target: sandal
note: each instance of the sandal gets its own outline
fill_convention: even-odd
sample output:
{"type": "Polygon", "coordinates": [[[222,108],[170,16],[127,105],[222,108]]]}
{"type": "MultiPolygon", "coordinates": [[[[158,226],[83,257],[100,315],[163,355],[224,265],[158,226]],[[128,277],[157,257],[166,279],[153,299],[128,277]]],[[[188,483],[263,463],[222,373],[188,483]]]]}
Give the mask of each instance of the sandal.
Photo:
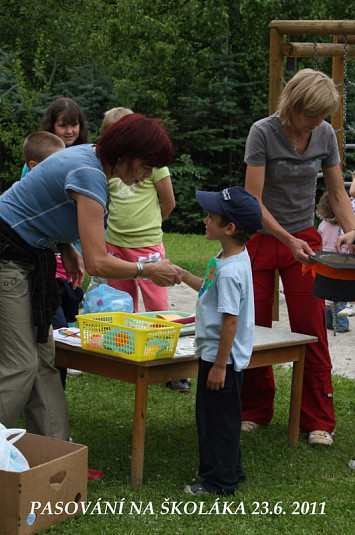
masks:
{"type": "Polygon", "coordinates": [[[260,428],[260,424],[256,423],[252,421],[242,421],[241,428],[242,431],[249,432],[257,429],[260,428]]]}

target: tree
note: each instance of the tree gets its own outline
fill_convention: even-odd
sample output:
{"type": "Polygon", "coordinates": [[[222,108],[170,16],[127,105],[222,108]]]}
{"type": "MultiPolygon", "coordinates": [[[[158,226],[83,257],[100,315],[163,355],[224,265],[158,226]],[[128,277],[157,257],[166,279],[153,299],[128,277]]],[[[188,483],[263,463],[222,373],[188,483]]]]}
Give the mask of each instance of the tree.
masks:
{"type": "MultiPolygon", "coordinates": [[[[252,122],[268,114],[269,22],[275,19],[340,19],[353,17],[351,1],[315,0],[311,3],[282,0],[98,0],[58,1],[0,0],[0,49],[3,53],[0,74],[0,94],[2,108],[0,140],[2,179],[11,180],[14,175],[10,169],[22,166],[22,158],[20,146],[29,129],[39,124],[39,118],[50,101],[61,95],[74,97],[85,111],[94,141],[104,111],[113,106],[125,106],[148,115],[162,117],[175,144],[176,158],[171,170],[177,197],[177,207],[171,218],[183,216],[193,228],[200,215],[194,200],[194,188],[219,189],[229,184],[243,184],[245,169],[243,160],[245,140],[252,122]]],[[[312,59],[287,60],[286,77],[304,66],[313,66],[312,59]]],[[[354,125],[354,90],[351,85],[348,94],[348,124],[354,125]]],[[[354,59],[348,62],[349,80],[355,80],[354,59]]],[[[331,62],[327,60],[322,63],[326,72],[331,62]]]]}

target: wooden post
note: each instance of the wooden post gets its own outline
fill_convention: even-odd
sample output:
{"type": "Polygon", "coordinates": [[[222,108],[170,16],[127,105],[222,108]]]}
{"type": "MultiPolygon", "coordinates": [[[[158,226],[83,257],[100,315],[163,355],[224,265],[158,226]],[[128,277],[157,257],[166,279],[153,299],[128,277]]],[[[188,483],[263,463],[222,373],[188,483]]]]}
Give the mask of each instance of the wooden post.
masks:
{"type": "Polygon", "coordinates": [[[283,87],[284,62],[284,58],[282,50],[283,41],[283,37],[281,36],[276,28],[271,28],[270,33],[270,49],[269,72],[269,114],[274,113],[277,107],[277,102],[282,93],[283,87]]]}
{"type": "MultiPolygon", "coordinates": [[[[339,107],[337,111],[333,115],[331,119],[331,123],[336,133],[336,134],[341,162],[341,167],[343,164],[343,149],[344,151],[343,142],[344,137],[343,132],[343,123],[344,119],[343,115],[344,99],[344,45],[342,45],[343,49],[343,55],[339,56],[333,57],[332,62],[332,77],[335,84],[338,85],[338,90],[341,97],[341,102],[339,107]]],[[[333,36],[333,41],[337,42],[337,36],[333,36]]]]}
{"type": "MultiPolygon", "coordinates": [[[[276,28],[270,28],[270,50],[269,73],[269,113],[270,115],[276,111],[278,100],[282,93],[283,89],[284,61],[284,55],[282,50],[283,42],[283,38],[276,28]]],[[[278,322],[279,318],[279,273],[276,269],[275,274],[275,284],[273,310],[273,320],[278,322]]]]}
{"type": "Polygon", "coordinates": [[[269,23],[269,28],[277,28],[279,33],[283,35],[355,35],[355,20],[296,20],[292,21],[282,20],[274,20],[269,23]]]}
{"type": "MultiPolygon", "coordinates": [[[[282,50],[284,56],[291,57],[313,57],[314,53],[314,43],[292,42],[282,43],[282,50]]],[[[334,57],[339,56],[344,57],[344,43],[335,42],[333,43],[317,43],[317,57],[334,57]]],[[[355,44],[348,44],[347,50],[347,54],[350,58],[355,56],[355,44]]]]}

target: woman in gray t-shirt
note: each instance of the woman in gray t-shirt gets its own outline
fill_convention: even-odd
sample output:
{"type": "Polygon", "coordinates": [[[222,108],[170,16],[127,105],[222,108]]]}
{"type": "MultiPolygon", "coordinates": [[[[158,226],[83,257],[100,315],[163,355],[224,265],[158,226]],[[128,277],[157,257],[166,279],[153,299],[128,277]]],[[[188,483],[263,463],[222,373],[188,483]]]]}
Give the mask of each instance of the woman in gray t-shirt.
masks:
{"type": "MultiPolygon", "coordinates": [[[[253,123],[246,143],[245,160],[247,165],[245,189],[256,196],[259,200],[263,211],[263,230],[255,234],[248,244],[248,250],[252,261],[257,325],[272,327],[272,322],[275,270],[279,271],[283,284],[292,331],[319,337],[317,343],[308,345],[306,352],[300,426],[302,432],[308,433],[308,444],[332,445],[335,420],[332,396],[331,365],[326,333],[324,301],[312,295],[313,278],[310,273],[302,275],[302,264],[308,264],[313,251],[321,249],[321,237],[313,225],[316,179],[321,169],[334,213],[346,233],[355,228],[355,219],[345,190],[339,165],[340,161],[336,138],[331,125],[323,119],[339,107],[340,98],[332,80],[324,73],[310,69],[302,69],[288,82],[281,97],[276,114],[253,123]]],[[[242,429],[248,431],[269,423],[272,417],[275,388],[272,367],[246,370],[242,395],[243,417],[242,429]]]]}

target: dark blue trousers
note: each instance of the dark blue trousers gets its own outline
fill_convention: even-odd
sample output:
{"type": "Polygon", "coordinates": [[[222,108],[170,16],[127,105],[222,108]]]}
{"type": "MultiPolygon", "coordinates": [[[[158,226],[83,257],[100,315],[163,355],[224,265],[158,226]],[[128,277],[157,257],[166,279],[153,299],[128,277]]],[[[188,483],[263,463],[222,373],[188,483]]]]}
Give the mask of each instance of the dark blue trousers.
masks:
{"type": "Polygon", "coordinates": [[[245,480],[242,466],[240,444],[242,414],[240,397],[243,377],[243,372],[236,372],[232,364],[226,366],[226,376],[224,389],[212,390],[207,387],[207,378],[213,363],[203,361],[200,357],[196,401],[196,419],[198,434],[200,461],[198,474],[203,480],[204,487],[208,490],[223,494],[232,494],[238,487],[238,483],[245,480]]]}

